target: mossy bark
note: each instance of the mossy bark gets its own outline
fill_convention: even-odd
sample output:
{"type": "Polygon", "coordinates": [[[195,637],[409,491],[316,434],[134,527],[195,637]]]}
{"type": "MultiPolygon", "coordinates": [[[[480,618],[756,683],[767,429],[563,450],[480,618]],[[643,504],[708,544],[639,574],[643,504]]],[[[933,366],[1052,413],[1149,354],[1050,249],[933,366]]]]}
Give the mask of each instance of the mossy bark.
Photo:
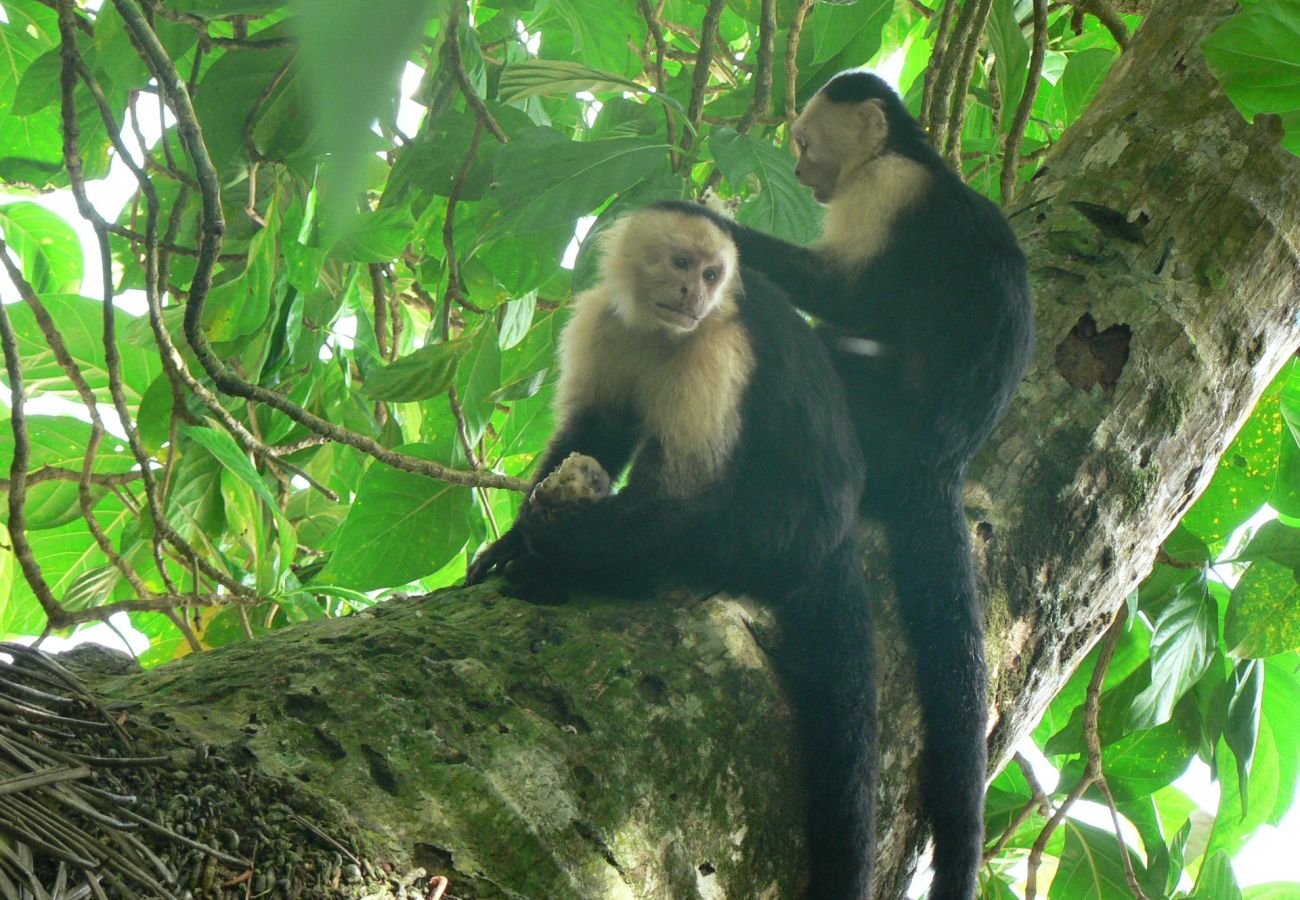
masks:
{"type": "Polygon", "coordinates": [[[740,600],[675,598],[644,604],[579,601],[560,607],[529,606],[485,587],[396,600],[358,616],[309,624],[140,674],[95,679],[95,686],[138,722],[167,732],[182,745],[209,746],[233,763],[294,785],[298,804],[335,807],[347,837],[370,861],[447,875],[456,896],[541,898],[646,897],[789,897],[797,895],[802,850],[797,766],[792,722],[753,634],[767,627],[765,612],[740,600]]]}
{"type": "MultiPolygon", "coordinates": [[[[101,685],[114,696],[140,704],[135,716],[176,726],[195,740],[249,754],[259,768],[329,802],[365,831],[380,857],[449,874],[458,897],[796,897],[803,876],[798,778],[790,716],[749,619],[761,613],[740,601],[580,602],[557,608],[526,607],[488,587],[390,603],[364,616],[306,626],[101,685]]],[[[1158,1],[1086,117],[1071,128],[1009,211],[1032,264],[1040,336],[1034,364],[1011,412],[974,467],[968,497],[989,613],[994,759],[1003,764],[1150,566],[1159,544],[1211,477],[1218,458],[1272,376],[1299,344],[1297,250],[1300,245],[1300,161],[1281,149],[1270,126],[1243,123],[1207,69],[1198,45],[1237,6],[1232,0],[1158,1]]],[[[921,731],[910,689],[910,667],[880,571],[879,536],[872,534],[867,561],[881,608],[882,770],[878,898],[901,897],[922,843],[913,772],[921,731]]]]}

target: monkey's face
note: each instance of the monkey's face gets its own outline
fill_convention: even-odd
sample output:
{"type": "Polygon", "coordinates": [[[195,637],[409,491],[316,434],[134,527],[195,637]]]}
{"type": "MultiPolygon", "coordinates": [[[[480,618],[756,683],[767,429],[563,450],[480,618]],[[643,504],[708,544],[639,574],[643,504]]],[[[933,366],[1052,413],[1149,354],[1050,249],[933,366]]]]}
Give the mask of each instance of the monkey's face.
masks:
{"type": "Polygon", "coordinates": [[[642,299],[664,330],[670,333],[684,334],[692,331],[720,304],[729,276],[727,260],[719,253],[706,252],[697,247],[666,241],[656,254],[647,259],[644,274],[645,293],[642,299]]]}
{"type": "Polygon", "coordinates": [[[790,131],[800,158],[794,170],[798,180],[813,191],[814,197],[820,203],[829,203],[836,195],[844,180],[862,165],[880,154],[887,136],[887,127],[881,101],[873,99],[855,103],[835,103],[818,94],[806,107],[790,131]]]}
{"type": "Polygon", "coordinates": [[[732,295],[738,264],[734,241],[720,228],[705,217],[665,210],[647,209],[630,214],[611,225],[602,238],[604,249],[602,268],[614,310],[628,327],[639,331],[663,334],[675,339],[691,333],[720,306],[734,302],[732,295]]]}

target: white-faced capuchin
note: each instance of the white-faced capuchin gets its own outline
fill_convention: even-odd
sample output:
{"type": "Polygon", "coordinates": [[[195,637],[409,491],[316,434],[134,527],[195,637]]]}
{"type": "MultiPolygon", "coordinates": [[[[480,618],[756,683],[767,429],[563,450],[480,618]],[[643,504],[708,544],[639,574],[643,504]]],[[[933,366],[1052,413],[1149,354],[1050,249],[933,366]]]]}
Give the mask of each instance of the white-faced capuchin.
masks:
{"type": "Polygon", "coordinates": [[[608,497],[574,505],[565,515],[524,509],[512,529],[478,556],[468,572],[469,584],[501,571],[524,597],[555,600],[573,590],[640,595],[671,586],[745,593],[773,606],[783,630],[779,665],[797,713],[809,792],[810,893],[817,900],[859,900],[870,895],[877,737],[873,636],[857,534],[857,507],[863,481],[863,463],[847,407],[827,352],[783,295],[760,275],[738,270],[735,244],[700,209],[641,210],[614,223],[603,238],[603,282],[580,296],[559,348],[558,427],[536,470],[540,481],[574,451],[593,457],[615,478],[632,461],[625,488],[608,497]]]}
{"type": "MultiPolygon", "coordinates": [[[[795,174],[827,208],[823,236],[812,248],[795,245],[715,216],[736,241],[743,265],[762,272],[821,323],[817,326],[843,382],[868,469],[863,511],[884,522],[889,536],[893,577],[916,658],[918,688],[927,732],[922,765],[923,806],[935,837],[933,900],[968,900],[977,894],[983,837],[983,797],[986,774],[987,685],[981,607],[976,592],[969,535],[961,502],[968,463],[1004,413],[1025,371],[1034,337],[1026,261],[1008,224],[996,205],[966,185],[930,145],[921,126],[883,79],[854,70],[833,77],[809,103],[791,130],[799,155],[795,174]]],[[[660,208],[675,209],[693,205],[667,202],[660,208]]]]}

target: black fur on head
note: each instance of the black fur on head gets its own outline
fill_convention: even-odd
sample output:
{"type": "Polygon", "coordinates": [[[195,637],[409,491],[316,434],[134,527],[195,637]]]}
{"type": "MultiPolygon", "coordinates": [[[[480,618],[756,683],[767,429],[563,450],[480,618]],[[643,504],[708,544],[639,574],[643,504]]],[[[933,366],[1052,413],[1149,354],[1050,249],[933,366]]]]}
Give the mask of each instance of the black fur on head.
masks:
{"type": "Polygon", "coordinates": [[[917,144],[929,146],[925,130],[906,108],[898,94],[889,84],[877,75],[861,70],[850,70],[835,75],[817,93],[833,103],[856,103],[873,99],[879,100],[883,104],[889,129],[888,145],[891,150],[902,151],[908,146],[917,144]]]}

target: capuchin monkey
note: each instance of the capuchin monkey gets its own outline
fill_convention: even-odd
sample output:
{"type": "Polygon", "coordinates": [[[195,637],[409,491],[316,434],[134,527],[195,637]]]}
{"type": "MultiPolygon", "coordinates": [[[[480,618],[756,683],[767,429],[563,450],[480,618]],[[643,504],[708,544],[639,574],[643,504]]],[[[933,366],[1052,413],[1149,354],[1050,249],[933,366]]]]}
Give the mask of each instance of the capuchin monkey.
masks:
{"type": "MultiPolygon", "coordinates": [[[[924,811],[935,835],[934,874],[929,900],[967,900],[976,896],[983,841],[983,797],[986,774],[987,686],[981,606],[976,592],[969,536],[962,503],[964,480],[970,460],[1003,415],[1026,368],[1034,334],[1026,260],[999,208],[964,183],[928,142],[921,126],[883,79],[852,70],[835,76],[814,96],[791,129],[799,157],[795,173],[827,210],[822,238],[811,248],[794,245],[719,217],[711,218],[733,237],[744,265],[762,272],[814,317],[843,385],[869,470],[862,511],[884,523],[889,537],[892,572],[916,661],[917,683],[926,731],[921,780],[924,811]]],[[[663,209],[701,208],[690,203],[664,203],[663,209]]]]}
{"type": "Polygon", "coordinates": [[[480,554],[468,571],[469,584],[501,571],[525,598],[552,599],[574,590],[646,594],[668,587],[745,593],[773,606],[782,627],[780,668],[798,718],[809,796],[808,816],[812,899],[859,900],[870,895],[877,735],[873,635],[857,533],[857,508],[864,466],[847,406],[825,349],[787,300],[760,275],[738,270],[735,244],[701,209],[688,207],[680,211],[642,210],[618,220],[603,237],[603,281],[580,296],[560,344],[557,428],[536,470],[539,482],[574,451],[592,457],[615,479],[632,461],[625,488],[610,496],[574,505],[564,514],[525,506],[512,529],[480,554]]]}

